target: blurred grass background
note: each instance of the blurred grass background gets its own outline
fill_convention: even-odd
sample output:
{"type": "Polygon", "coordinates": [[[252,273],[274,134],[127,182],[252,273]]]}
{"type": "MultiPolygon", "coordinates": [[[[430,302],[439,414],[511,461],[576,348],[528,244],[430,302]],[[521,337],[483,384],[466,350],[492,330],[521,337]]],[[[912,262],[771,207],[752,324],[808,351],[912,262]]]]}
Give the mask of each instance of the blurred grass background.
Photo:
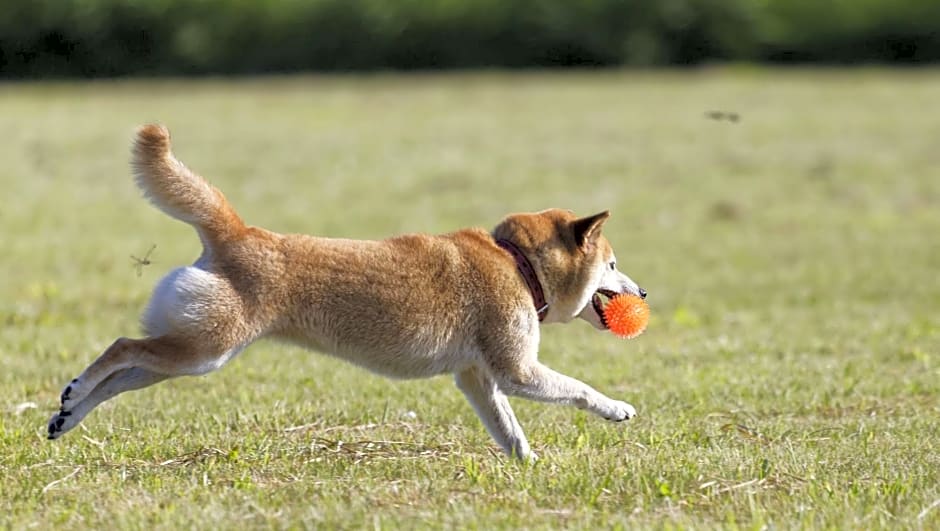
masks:
{"type": "Polygon", "coordinates": [[[747,527],[928,528],[937,526],[940,309],[940,161],[936,104],[940,75],[929,70],[770,70],[752,67],[653,72],[486,73],[20,84],[0,85],[0,183],[5,191],[0,221],[0,527],[230,527],[747,527]],[[640,416],[626,425],[611,425],[576,410],[514,401],[520,419],[542,461],[530,467],[503,460],[449,378],[394,383],[329,358],[270,342],[258,343],[215,375],[173,381],[108,402],[60,442],[45,441],[45,424],[61,388],[118,335],[133,335],[150,289],[163,273],[198,256],[200,246],[192,230],[147,206],[128,177],[128,147],[135,125],[152,120],[171,126],[178,156],[223,189],[247,221],[275,230],[360,238],[493,225],[508,212],[558,206],[586,214],[609,207],[614,214],[606,228],[624,270],[649,290],[654,319],[645,335],[627,343],[578,323],[544,328],[541,357],[547,364],[637,406],[640,416]],[[142,256],[155,243],[152,262],[138,278],[131,255],[142,256]]]}

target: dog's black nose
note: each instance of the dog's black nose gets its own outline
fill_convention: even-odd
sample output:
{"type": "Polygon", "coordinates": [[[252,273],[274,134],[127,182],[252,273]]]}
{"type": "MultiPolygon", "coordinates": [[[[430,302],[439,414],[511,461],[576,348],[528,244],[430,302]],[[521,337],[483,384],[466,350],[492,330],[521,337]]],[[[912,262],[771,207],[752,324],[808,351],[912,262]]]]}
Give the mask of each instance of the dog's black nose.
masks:
{"type": "Polygon", "coordinates": [[[647,291],[645,289],[641,288],[639,288],[639,293],[641,298],[645,299],[647,295],[647,291]]]}

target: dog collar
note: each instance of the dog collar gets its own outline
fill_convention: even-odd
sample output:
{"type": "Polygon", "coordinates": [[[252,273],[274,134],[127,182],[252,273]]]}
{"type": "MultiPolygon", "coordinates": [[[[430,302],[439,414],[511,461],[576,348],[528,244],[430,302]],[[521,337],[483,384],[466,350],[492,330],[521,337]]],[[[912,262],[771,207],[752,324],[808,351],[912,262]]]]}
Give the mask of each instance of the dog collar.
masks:
{"type": "Polygon", "coordinates": [[[504,249],[512,255],[515,260],[518,270],[525,282],[530,292],[540,323],[547,313],[549,306],[545,299],[543,289],[534,269],[530,262],[522,251],[513,243],[505,239],[498,239],[494,241],[498,246],[504,249]]]}

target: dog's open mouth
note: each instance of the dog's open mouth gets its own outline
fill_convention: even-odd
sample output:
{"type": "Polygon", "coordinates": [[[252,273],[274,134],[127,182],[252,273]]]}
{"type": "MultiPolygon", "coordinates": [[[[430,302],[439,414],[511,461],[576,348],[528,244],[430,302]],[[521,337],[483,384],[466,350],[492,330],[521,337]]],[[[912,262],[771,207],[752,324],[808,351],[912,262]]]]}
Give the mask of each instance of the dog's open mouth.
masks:
{"type": "Polygon", "coordinates": [[[619,294],[616,292],[604,289],[598,289],[592,297],[592,305],[601,322],[605,328],[609,328],[608,324],[604,315],[604,309],[609,302],[609,300],[619,294]]]}

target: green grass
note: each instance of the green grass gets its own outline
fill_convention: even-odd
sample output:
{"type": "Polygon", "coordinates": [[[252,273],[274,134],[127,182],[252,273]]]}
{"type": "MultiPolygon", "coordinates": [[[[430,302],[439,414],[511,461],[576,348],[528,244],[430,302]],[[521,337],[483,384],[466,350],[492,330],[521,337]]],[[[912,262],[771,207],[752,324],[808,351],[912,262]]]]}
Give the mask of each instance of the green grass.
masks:
{"type": "Polygon", "coordinates": [[[940,164],[940,73],[929,71],[824,71],[703,70],[685,73],[494,74],[55,84],[0,85],[0,187],[0,527],[162,528],[301,527],[553,527],[936,528],[940,525],[940,164]],[[151,120],[170,125],[179,157],[222,187],[247,221],[276,230],[362,238],[493,225],[507,212],[560,206],[586,214],[609,207],[614,214],[605,229],[626,272],[648,289],[654,318],[645,336],[624,342],[580,322],[543,329],[541,360],[637,407],[640,417],[622,426],[576,410],[515,400],[516,411],[541,461],[531,467],[503,459],[449,378],[396,383],[318,354],[271,342],[257,343],[215,375],[175,380],[107,402],[59,442],[45,441],[45,422],[56,407],[59,390],[118,336],[137,334],[137,319],[153,285],[167,269],[194,260],[200,247],[191,229],[164,216],[138,197],[126,166],[133,127],[151,120]],[[154,243],[157,248],[139,278],[128,255],[142,255],[154,243]],[[735,111],[739,123],[706,119],[710,110],[735,111]]]}

